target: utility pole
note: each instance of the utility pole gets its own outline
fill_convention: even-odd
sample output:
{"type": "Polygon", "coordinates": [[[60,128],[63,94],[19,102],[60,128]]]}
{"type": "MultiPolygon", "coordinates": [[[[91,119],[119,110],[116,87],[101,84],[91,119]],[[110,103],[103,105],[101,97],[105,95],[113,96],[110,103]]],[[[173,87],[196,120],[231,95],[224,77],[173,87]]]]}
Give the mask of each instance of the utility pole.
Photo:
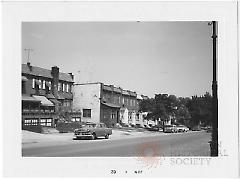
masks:
{"type": "Polygon", "coordinates": [[[27,51],[28,56],[27,60],[28,64],[30,61],[30,57],[29,59],[30,55],[30,51],[31,52],[34,50],[29,48],[27,49],[28,48],[24,49],[24,51],[27,51]]]}
{"type": "Polygon", "coordinates": [[[218,156],[218,106],[217,87],[217,58],[217,53],[216,55],[217,49],[217,37],[216,30],[217,23],[216,21],[212,21],[213,30],[212,34],[213,44],[213,72],[212,91],[212,98],[213,96],[212,103],[212,110],[213,114],[212,119],[212,140],[210,144],[211,152],[211,156],[218,156]]]}

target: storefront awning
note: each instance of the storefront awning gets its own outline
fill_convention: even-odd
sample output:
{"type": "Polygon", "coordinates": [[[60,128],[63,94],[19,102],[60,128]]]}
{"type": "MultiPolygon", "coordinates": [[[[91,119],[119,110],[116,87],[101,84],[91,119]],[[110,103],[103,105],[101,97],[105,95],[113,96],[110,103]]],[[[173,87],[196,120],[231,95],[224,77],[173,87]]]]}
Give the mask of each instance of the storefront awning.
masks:
{"type": "Polygon", "coordinates": [[[122,108],[119,106],[114,104],[108,103],[100,103],[108,107],[115,108],[122,108]]]}
{"type": "Polygon", "coordinates": [[[26,95],[22,95],[22,101],[35,102],[36,102],[40,103],[41,101],[33,97],[26,95]]]}
{"type": "Polygon", "coordinates": [[[55,99],[54,95],[51,93],[50,93],[45,96],[49,99],[55,99]]]}
{"type": "Polygon", "coordinates": [[[24,76],[22,76],[22,81],[28,81],[28,79],[24,76]]]}
{"type": "Polygon", "coordinates": [[[41,105],[44,106],[53,106],[55,105],[44,96],[41,96],[33,95],[33,97],[41,101],[41,105]]]}
{"type": "Polygon", "coordinates": [[[57,95],[57,97],[55,97],[59,100],[61,100],[65,99],[65,98],[62,93],[58,92],[57,95]]]}
{"type": "Polygon", "coordinates": [[[48,99],[55,104],[56,105],[58,105],[62,103],[55,99],[48,99]]]}

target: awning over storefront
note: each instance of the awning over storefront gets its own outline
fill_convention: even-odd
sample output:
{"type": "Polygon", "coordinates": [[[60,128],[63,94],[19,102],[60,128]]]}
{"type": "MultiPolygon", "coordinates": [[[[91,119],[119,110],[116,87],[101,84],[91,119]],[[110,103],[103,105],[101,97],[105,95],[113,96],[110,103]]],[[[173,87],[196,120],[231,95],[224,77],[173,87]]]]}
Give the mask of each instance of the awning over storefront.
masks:
{"type": "Polygon", "coordinates": [[[117,105],[109,103],[100,103],[108,107],[115,108],[119,108],[120,110],[121,107],[117,105]]]}
{"type": "Polygon", "coordinates": [[[41,105],[44,106],[53,106],[55,105],[44,96],[41,96],[33,95],[33,97],[41,101],[41,105]]]}
{"type": "Polygon", "coordinates": [[[59,93],[58,91],[56,99],[57,98],[58,100],[62,100],[65,99],[65,98],[62,93],[59,93]]]}
{"type": "Polygon", "coordinates": [[[22,95],[22,101],[35,102],[36,102],[40,103],[41,101],[33,97],[26,95],[22,95]]]}
{"type": "Polygon", "coordinates": [[[28,81],[28,79],[24,76],[22,76],[22,81],[28,81]]]}
{"type": "Polygon", "coordinates": [[[56,105],[58,105],[62,103],[55,99],[48,99],[55,104],[56,105]]]}
{"type": "Polygon", "coordinates": [[[63,97],[66,99],[73,99],[73,95],[70,93],[62,93],[63,97]]]}
{"type": "Polygon", "coordinates": [[[54,95],[51,93],[50,93],[45,96],[49,99],[55,99],[54,95]]]}

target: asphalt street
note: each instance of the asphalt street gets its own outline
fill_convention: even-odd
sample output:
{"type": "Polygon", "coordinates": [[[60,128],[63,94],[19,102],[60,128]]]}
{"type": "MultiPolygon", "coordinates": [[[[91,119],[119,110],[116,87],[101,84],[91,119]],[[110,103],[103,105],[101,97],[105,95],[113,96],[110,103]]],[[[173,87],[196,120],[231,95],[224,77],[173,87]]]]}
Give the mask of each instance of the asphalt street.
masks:
{"type": "Polygon", "coordinates": [[[159,135],[142,137],[128,138],[114,140],[108,139],[86,140],[73,140],[70,142],[62,142],[55,145],[41,145],[23,146],[22,151],[22,156],[33,157],[89,157],[93,156],[96,157],[138,157],[138,156],[143,157],[147,156],[151,157],[158,156],[163,156],[167,157],[174,156],[210,156],[210,148],[208,143],[211,138],[211,134],[204,131],[199,131],[197,132],[180,133],[172,134],[163,134],[159,135]]]}

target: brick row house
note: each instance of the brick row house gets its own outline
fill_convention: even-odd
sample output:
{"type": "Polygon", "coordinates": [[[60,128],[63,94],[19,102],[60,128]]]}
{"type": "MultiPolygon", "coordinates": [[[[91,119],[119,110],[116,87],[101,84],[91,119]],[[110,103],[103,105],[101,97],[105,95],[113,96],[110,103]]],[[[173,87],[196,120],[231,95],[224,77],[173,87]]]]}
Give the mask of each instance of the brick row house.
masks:
{"type": "Polygon", "coordinates": [[[73,96],[72,91],[74,80],[74,76],[70,73],[63,73],[59,72],[59,68],[55,66],[50,70],[34,66],[29,63],[25,64],[22,64],[22,125],[23,129],[30,128],[33,126],[43,126],[54,127],[57,121],[60,117],[60,114],[68,112],[73,114],[72,117],[80,120],[80,114],[72,112],[72,108],[73,96]]]}
{"type": "Polygon", "coordinates": [[[74,96],[73,101],[73,109],[77,110],[83,113],[81,118],[83,122],[104,122],[107,126],[112,127],[117,123],[124,124],[143,125],[143,118],[139,110],[139,103],[143,98],[137,98],[137,93],[129,90],[125,90],[119,87],[116,87],[112,85],[106,85],[97,81],[96,83],[92,83],[74,84],[74,88],[73,93],[74,96]]]}

